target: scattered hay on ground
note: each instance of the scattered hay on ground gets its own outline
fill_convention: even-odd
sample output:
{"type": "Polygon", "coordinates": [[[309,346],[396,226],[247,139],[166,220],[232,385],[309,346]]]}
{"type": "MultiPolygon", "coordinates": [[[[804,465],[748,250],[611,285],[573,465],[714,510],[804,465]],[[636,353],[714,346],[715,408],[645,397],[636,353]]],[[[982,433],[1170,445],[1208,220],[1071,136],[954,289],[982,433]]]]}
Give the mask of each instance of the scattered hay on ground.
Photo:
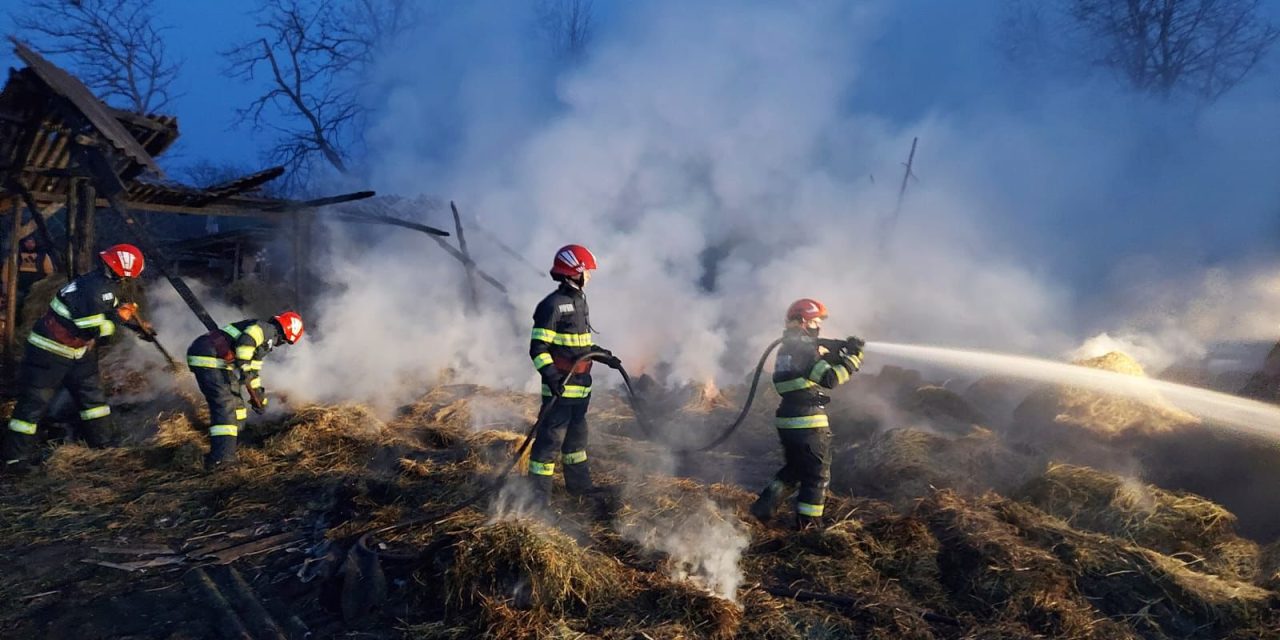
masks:
{"type": "Polygon", "coordinates": [[[930,426],[945,433],[959,436],[971,433],[976,429],[981,429],[990,424],[990,419],[958,394],[940,386],[925,385],[919,388],[905,398],[902,407],[906,412],[927,420],[930,426]]]}
{"type": "Polygon", "coordinates": [[[1236,517],[1221,506],[1193,494],[1166,491],[1134,480],[1080,466],[1058,464],[1050,467],[1042,477],[1034,479],[1017,492],[1016,496],[1077,528],[1110,535],[1167,555],[1175,556],[1196,570],[1238,580],[1252,580],[1258,571],[1259,551],[1257,544],[1239,537],[1235,531],[1236,517]]]}

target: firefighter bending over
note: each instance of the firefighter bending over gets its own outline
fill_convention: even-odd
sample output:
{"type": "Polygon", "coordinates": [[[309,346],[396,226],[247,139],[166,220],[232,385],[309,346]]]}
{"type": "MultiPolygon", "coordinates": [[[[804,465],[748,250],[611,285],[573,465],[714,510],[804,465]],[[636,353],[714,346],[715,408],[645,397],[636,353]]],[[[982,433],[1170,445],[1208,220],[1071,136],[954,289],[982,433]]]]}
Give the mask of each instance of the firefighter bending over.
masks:
{"type": "Polygon", "coordinates": [[[784,450],[785,464],[751,507],[751,514],[766,524],[773,518],[787,494],[799,487],[796,504],[797,528],[820,526],[823,515],[826,489],[830,479],[831,437],[825,406],[831,399],[820,388],[830,389],[847,381],[861,366],[863,341],[853,337],[843,341],[819,339],[818,334],[828,312],[821,302],[806,298],[794,302],[787,311],[784,337],[776,359],[773,383],[782,400],[775,414],[775,425],[784,450]]]}
{"type": "Polygon", "coordinates": [[[190,346],[187,352],[188,365],[208,403],[210,412],[209,432],[211,448],[204,461],[205,469],[212,470],[231,467],[236,461],[236,448],[239,432],[247,419],[247,411],[241,392],[247,391],[250,405],[259,413],[265,410],[268,400],[260,375],[265,355],[281,344],[295,344],[304,333],[302,317],[295,312],[287,311],[266,321],[246,319],[200,336],[190,346]]]}

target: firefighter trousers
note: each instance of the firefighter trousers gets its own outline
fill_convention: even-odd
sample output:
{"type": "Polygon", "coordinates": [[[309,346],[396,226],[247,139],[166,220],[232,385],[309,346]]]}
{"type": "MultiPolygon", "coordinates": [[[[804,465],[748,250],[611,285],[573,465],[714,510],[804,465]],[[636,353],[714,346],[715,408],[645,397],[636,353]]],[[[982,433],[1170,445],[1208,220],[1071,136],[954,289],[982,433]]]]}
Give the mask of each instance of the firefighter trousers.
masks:
{"type": "Polygon", "coordinates": [[[788,488],[799,486],[796,508],[798,516],[817,517],[823,516],[826,490],[830,480],[831,453],[831,434],[829,428],[777,429],[784,450],[785,466],[775,474],[775,481],[788,488]]]}
{"type": "Polygon", "coordinates": [[[9,443],[22,441],[18,448],[28,452],[34,442],[38,423],[45,415],[56,394],[63,388],[67,389],[78,409],[81,423],[80,437],[91,447],[105,447],[113,443],[114,435],[110,416],[111,412],[101,378],[97,351],[92,349],[78,359],[71,359],[49,352],[28,342],[19,374],[20,388],[17,401],[4,436],[9,443]]]}
{"type": "Polygon", "coordinates": [[[210,437],[227,436],[237,437],[247,418],[247,410],[241,397],[241,387],[238,376],[234,370],[191,366],[191,370],[195,376],[198,386],[208,403],[210,414],[210,422],[209,433],[210,437]]]}
{"type": "MultiPolygon", "coordinates": [[[[587,457],[588,429],[586,419],[589,401],[569,402],[562,399],[545,417],[537,432],[530,452],[529,474],[538,497],[545,500],[550,494],[551,481],[555,471],[557,452],[561,454],[567,491],[578,496],[593,489],[587,457]]],[[[543,398],[544,411],[551,398],[543,398]]]]}

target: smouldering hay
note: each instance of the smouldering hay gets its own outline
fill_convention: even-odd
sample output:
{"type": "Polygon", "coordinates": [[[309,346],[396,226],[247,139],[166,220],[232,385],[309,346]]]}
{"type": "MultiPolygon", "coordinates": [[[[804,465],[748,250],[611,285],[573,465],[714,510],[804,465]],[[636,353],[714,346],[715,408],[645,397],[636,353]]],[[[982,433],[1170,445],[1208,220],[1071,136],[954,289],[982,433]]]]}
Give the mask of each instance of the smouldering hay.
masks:
{"type": "Polygon", "coordinates": [[[460,610],[490,602],[509,602],[511,606],[549,616],[558,616],[585,611],[590,604],[616,596],[623,578],[615,561],[593,550],[582,548],[574,540],[558,530],[536,521],[522,520],[500,522],[463,532],[453,547],[454,559],[446,573],[447,605],[460,610]]]}
{"type": "Polygon", "coordinates": [[[1235,532],[1236,517],[1221,506],[1193,494],[1168,491],[1086,467],[1060,464],[1051,467],[1042,477],[1032,480],[1017,493],[1019,498],[1065,521],[1074,527],[1114,536],[1167,555],[1172,555],[1189,563],[1190,568],[1234,579],[1252,580],[1258,569],[1258,544],[1239,538],[1235,532]]]}
{"type": "Polygon", "coordinates": [[[1256,581],[1262,586],[1271,590],[1280,592],[1280,541],[1276,541],[1262,547],[1259,562],[1259,570],[1256,581]]]}
{"type": "Polygon", "coordinates": [[[926,522],[940,543],[938,562],[942,580],[956,602],[976,615],[1025,624],[1036,633],[1057,637],[1087,637],[1094,624],[1094,614],[1091,607],[1075,590],[1072,579],[1059,559],[1021,539],[1015,527],[999,519],[988,510],[968,504],[952,492],[941,491],[921,501],[916,514],[926,522]]]}
{"type": "Polygon", "coordinates": [[[1251,638],[1280,637],[1280,623],[1274,609],[1277,604],[1276,595],[1253,585],[1195,572],[1176,559],[1100,535],[1075,531],[1066,524],[1027,505],[994,496],[986,500],[987,509],[1025,539],[1052,553],[1073,576],[1076,587],[1101,611],[1116,620],[1124,622],[1147,637],[1196,638],[1247,637],[1251,638]]]}
{"type": "MultiPolygon", "coordinates": [[[[483,465],[504,469],[527,436],[523,434],[509,431],[490,430],[476,433],[467,437],[466,445],[483,465]]],[[[532,447],[526,447],[512,472],[522,474],[527,471],[530,451],[532,447]]]]}
{"type": "Polygon", "coordinates": [[[963,435],[970,432],[976,427],[984,427],[990,424],[990,419],[955,392],[939,386],[924,386],[919,388],[906,399],[903,409],[915,415],[925,418],[936,429],[958,435],[963,435]]]}
{"type": "Polygon", "coordinates": [[[427,445],[438,448],[448,448],[460,445],[471,435],[479,430],[495,428],[522,429],[536,419],[538,408],[536,396],[492,389],[466,384],[438,386],[432,389],[411,404],[401,407],[392,426],[418,429],[427,445]],[[486,410],[497,413],[492,424],[486,423],[486,410]]]}
{"type": "Polygon", "coordinates": [[[390,440],[384,424],[374,416],[368,408],[361,405],[346,404],[333,406],[313,405],[302,408],[282,424],[283,433],[269,437],[264,450],[273,458],[287,458],[298,468],[313,470],[362,467],[369,462],[369,454],[377,445],[386,443],[390,440]]]}
{"type": "Polygon", "coordinates": [[[966,436],[954,439],[923,431],[908,429],[894,429],[878,434],[867,444],[837,453],[836,460],[845,462],[834,466],[832,486],[837,489],[847,489],[858,495],[867,495],[905,507],[936,489],[950,489],[974,495],[989,489],[1000,490],[1017,486],[1040,468],[1040,462],[1028,456],[1011,451],[988,431],[978,430],[966,436]]]}

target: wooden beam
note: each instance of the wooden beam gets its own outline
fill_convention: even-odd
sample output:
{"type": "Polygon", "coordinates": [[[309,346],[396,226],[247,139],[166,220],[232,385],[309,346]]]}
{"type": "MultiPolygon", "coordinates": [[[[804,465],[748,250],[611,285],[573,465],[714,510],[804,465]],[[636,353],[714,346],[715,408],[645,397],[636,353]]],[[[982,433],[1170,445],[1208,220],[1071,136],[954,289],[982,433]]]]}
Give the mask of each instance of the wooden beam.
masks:
{"type": "Polygon", "coordinates": [[[77,252],[75,258],[77,273],[86,273],[92,270],[94,262],[93,258],[96,245],[96,230],[95,219],[97,210],[95,189],[93,183],[89,180],[76,180],[77,186],[77,194],[76,201],[78,210],[76,214],[77,222],[77,252]]]}
{"type": "Polygon", "coordinates": [[[450,200],[450,205],[454,219],[459,248],[465,259],[464,263],[468,297],[468,310],[474,313],[478,310],[478,294],[475,282],[474,263],[470,256],[465,238],[464,231],[458,210],[454,202],[450,200]]]}
{"type": "Polygon", "coordinates": [[[21,228],[21,211],[19,200],[15,198],[11,202],[11,211],[12,215],[9,252],[6,258],[5,298],[6,302],[5,315],[5,332],[4,339],[7,370],[10,374],[16,376],[15,366],[17,361],[16,345],[17,326],[17,308],[20,302],[17,298],[17,289],[19,246],[19,235],[21,228]]]}

